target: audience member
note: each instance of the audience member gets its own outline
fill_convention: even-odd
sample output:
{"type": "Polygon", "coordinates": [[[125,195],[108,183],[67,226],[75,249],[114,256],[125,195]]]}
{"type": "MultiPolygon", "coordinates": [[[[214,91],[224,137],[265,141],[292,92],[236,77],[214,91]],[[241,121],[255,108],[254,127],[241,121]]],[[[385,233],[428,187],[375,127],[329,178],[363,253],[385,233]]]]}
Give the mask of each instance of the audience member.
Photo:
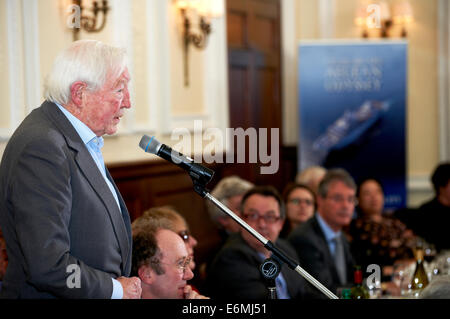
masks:
{"type": "MultiPolygon", "coordinates": [[[[212,298],[225,299],[235,298],[240,299],[269,299],[269,290],[259,268],[263,261],[271,256],[271,252],[264,248],[263,244],[242,227],[238,236],[231,236],[219,252],[211,265],[207,280],[208,286],[208,293],[212,298]]],[[[278,238],[285,218],[285,212],[284,205],[280,196],[274,188],[269,186],[260,186],[253,188],[246,193],[242,199],[241,208],[243,219],[255,230],[273,243],[289,256],[296,259],[296,254],[292,247],[285,241],[278,238]]],[[[277,294],[280,299],[304,297],[305,288],[305,281],[301,276],[284,264],[281,271],[276,280],[277,294]]]]}
{"type": "Polygon", "coordinates": [[[434,245],[438,251],[450,249],[450,238],[448,234],[450,222],[450,162],[446,162],[438,165],[435,169],[431,177],[431,181],[434,189],[435,195],[433,199],[423,204],[416,210],[405,210],[395,213],[407,226],[413,230],[415,234],[421,237],[430,244],[434,245]]]}
{"type": "Polygon", "coordinates": [[[186,250],[186,246],[180,236],[171,230],[159,227],[154,227],[151,223],[146,223],[134,229],[133,237],[132,274],[141,278],[142,294],[142,299],[208,299],[207,297],[200,295],[186,282],[193,278],[194,274],[189,266],[191,258],[186,250]]]}
{"type": "Polygon", "coordinates": [[[184,217],[173,208],[169,206],[153,207],[145,211],[142,216],[133,221],[132,228],[134,233],[143,224],[151,223],[153,226],[171,230],[179,235],[183,239],[190,258],[190,267],[193,272],[196,266],[194,259],[194,249],[198,242],[192,235],[189,230],[189,227],[184,217]]]}
{"type": "MultiPolygon", "coordinates": [[[[214,188],[210,193],[214,197],[230,209],[234,213],[240,217],[240,206],[243,195],[251,188],[255,185],[237,176],[233,175],[222,179],[214,188]]],[[[239,232],[240,225],[211,202],[207,201],[206,203],[208,212],[212,220],[218,228],[221,237],[224,243],[225,242],[229,234],[239,232]]]]}
{"type": "MultiPolygon", "coordinates": [[[[229,236],[239,234],[240,225],[228,215],[221,210],[214,204],[210,201],[206,201],[207,210],[213,223],[216,225],[220,239],[216,245],[214,245],[208,253],[204,255],[204,261],[199,268],[199,275],[197,278],[202,282],[197,285],[204,283],[208,275],[210,264],[217,253],[227,240],[229,236]]],[[[252,183],[235,175],[232,175],[221,179],[211,192],[210,194],[223,204],[229,208],[233,213],[242,218],[240,211],[240,206],[243,195],[254,186],[252,183]]]]}
{"type": "Polygon", "coordinates": [[[358,203],[357,209],[358,213],[358,217],[352,221],[348,230],[352,253],[357,263],[365,269],[365,266],[372,264],[377,264],[381,266],[391,266],[398,260],[414,258],[414,249],[416,245],[416,237],[411,230],[407,228],[405,224],[398,219],[383,212],[384,208],[384,193],[381,183],[374,178],[366,178],[359,184],[357,193],[358,203]]]}
{"type": "MultiPolygon", "coordinates": [[[[294,230],[288,238],[291,243],[298,253],[300,265],[315,278],[335,294],[338,287],[349,285],[353,280],[353,272],[354,260],[347,239],[342,231],[343,227],[350,224],[354,211],[356,199],[356,185],[352,177],[344,169],[330,169],[322,180],[319,186],[317,200],[317,213],[309,220],[294,230]]],[[[319,298],[327,297],[314,287],[308,286],[312,293],[319,298]]]]}
{"type": "Polygon", "coordinates": [[[317,196],[318,189],[320,182],[323,178],[325,175],[327,170],[324,167],[315,165],[314,166],[310,166],[303,170],[298,173],[295,180],[296,183],[302,184],[306,185],[312,189],[317,196]]]}
{"type": "Polygon", "coordinates": [[[316,209],[315,193],[306,185],[296,183],[292,183],[287,185],[283,193],[283,199],[286,206],[286,220],[280,235],[281,238],[286,238],[291,232],[294,229],[306,221],[313,216],[316,209]]]}

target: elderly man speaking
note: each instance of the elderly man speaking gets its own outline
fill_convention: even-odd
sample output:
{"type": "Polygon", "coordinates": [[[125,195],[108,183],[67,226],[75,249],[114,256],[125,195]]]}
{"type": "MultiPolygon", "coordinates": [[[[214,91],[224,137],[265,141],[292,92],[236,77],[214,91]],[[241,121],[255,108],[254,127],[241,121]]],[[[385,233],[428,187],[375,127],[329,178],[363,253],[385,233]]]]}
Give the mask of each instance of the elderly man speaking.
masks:
{"type": "Polygon", "coordinates": [[[104,164],[101,152],[103,134],[114,134],[125,110],[131,107],[128,86],[130,75],[126,66],[125,50],[92,40],[76,41],[57,56],[46,83],[44,103],[27,116],[10,139],[4,153],[0,168],[0,225],[6,241],[9,264],[3,282],[1,298],[140,298],[141,288],[139,278],[127,278],[130,272],[132,247],[130,219],[125,203],[104,164]]]}

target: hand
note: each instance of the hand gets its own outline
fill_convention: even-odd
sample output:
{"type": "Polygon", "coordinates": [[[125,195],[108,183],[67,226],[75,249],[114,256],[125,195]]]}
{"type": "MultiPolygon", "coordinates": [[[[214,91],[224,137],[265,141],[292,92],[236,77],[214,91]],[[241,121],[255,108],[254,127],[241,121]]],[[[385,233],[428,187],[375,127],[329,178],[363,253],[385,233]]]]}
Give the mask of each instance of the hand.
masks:
{"type": "Polygon", "coordinates": [[[116,279],[122,285],[123,291],[123,299],[140,299],[141,297],[142,290],[141,285],[141,280],[137,277],[133,277],[129,278],[125,277],[120,277],[116,279]]]}
{"type": "Polygon", "coordinates": [[[186,285],[184,289],[184,299],[209,299],[211,298],[201,295],[194,290],[192,288],[190,285],[186,285]]]}

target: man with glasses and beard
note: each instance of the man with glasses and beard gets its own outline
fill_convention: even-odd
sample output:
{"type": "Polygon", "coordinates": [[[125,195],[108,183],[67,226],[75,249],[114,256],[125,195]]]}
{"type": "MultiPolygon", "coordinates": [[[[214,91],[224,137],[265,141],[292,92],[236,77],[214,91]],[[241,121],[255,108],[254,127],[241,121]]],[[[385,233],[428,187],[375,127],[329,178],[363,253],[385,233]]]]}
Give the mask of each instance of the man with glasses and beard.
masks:
{"type": "MultiPolygon", "coordinates": [[[[298,253],[300,266],[308,272],[331,291],[336,293],[338,287],[346,286],[353,281],[353,270],[354,260],[349,248],[349,244],[344,235],[342,228],[351,222],[356,202],[356,185],[352,177],[344,169],[331,169],[326,174],[319,185],[317,200],[317,214],[292,232],[288,239],[298,253]]],[[[308,285],[308,290],[319,298],[326,297],[314,287],[308,285]]]]}
{"type": "MultiPolygon", "coordinates": [[[[207,280],[208,292],[211,298],[224,299],[268,299],[270,295],[267,283],[260,272],[259,268],[263,261],[271,256],[271,252],[259,241],[245,229],[241,228],[239,236],[231,236],[216,256],[211,265],[207,280]]],[[[278,238],[285,219],[285,207],[279,194],[272,186],[258,186],[251,189],[243,196],[241,204],[241,213],[243,220],[264,237],[271,241],[287,255],[297,259],[297,255],[288,242],[278,238]]],[[[303,278],[284,264],[275,281],[278,299],[296,299],[304,297],[305,283],[303,278]]]]}

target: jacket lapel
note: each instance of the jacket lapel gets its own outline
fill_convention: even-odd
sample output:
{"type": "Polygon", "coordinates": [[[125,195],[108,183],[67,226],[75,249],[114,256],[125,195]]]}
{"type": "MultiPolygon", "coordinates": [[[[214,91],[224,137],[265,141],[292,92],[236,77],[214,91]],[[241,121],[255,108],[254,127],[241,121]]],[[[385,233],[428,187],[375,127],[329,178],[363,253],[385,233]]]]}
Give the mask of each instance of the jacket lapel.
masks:
{"type": "Polygon", "coordinates": [[[343,241],[345,257],[347,270],[347,278],[353,278],[353,271],[354,271],[353,267],[355,266],[355,262],[353,258],[353,256],[350,249],[350,245],[345,235],[342,232],[341,236],[343,236],[342,242],[343,241]]]}
{"type": "MultiPolygon", "coordinates": [[[[120,251],[123,251],[123,259],[124,261],[123,266],[123,270],[125,274],[129,274],[131,270],[131,249],[128,248],[131,247],[132,237],[131,222],[128,210],[122,197],[118,189],[107,168],[105,168],[107,177],[114,187],[115,190],[118,197],[121,209],[120,213],[121,213],[122,217],[121,221],[125,228],[126,232],[124,235],[126,236],[127,240],[126,246],[122,250],[122,246],[120,251]]],[[[117,203],[113,197],[115,207],[117,207],[117,203]]],[[[112,196],[111,192],[108,193],[112,196]]]]}
{"type": "MultiPolygon", "coordinates": [[[[80,169],[89,183],[105,206],[114,229],[116,237],[118,241],[122,256],[123,263],[122,266],[122,270],[125,270],[130,249],[130,242],[125,221],[122,214],[111,192],[102,175],[87,149],[79,151],[75,159],[80,169]]],[[[119,197],[119,193],[116,187],[116,191],[119,197]]]]}
{"type": "Polygon", "coordinates": [[[330,251],[328,243],[316,217],[317,216],[314,216],[313,225],[315,232],[318,236],[317,235],[317,239],[319,242],[319,247],[322,247],[322,251],[325,257],[325,263],[330,266],[331,273],[333,277],[333,281],[336,282],[340,282],[333,257],[330,251]]]}

